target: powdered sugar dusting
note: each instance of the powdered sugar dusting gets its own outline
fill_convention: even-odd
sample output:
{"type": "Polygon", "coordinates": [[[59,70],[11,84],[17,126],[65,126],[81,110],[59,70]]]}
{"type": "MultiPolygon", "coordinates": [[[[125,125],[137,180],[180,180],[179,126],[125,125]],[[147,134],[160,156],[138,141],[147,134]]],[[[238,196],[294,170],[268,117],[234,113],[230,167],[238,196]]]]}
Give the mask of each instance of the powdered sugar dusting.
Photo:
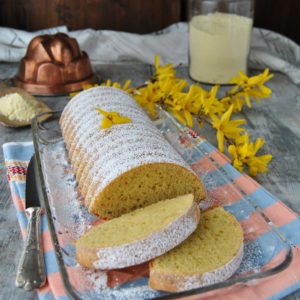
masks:
{"type": "Polygon", "coordinates": [[[159,284],[166,281],[172,281],[175,287],[174,287],[178,292],[193,289],[202,287],[216,283],[221,282],[231,277],[239,267],[242,261],[243,257],[243,242],[241,247],[233,258],[228,262],[224,265],[210,272],[207,272],[203,274],[198,274],[187,276],[183,275],[165,274],[161,274],[155,271],[156,270],[151,270],[150,275],[150,279],[159,284]]]}
{"type": "Polygon", "coordinates": [[[210,272],[205,273],[201,276],[193,276],[184,278],[179,284],[179,289],[180,291],[185,290],[187,290],[208,285],[220,282],[225,280],[231,277],[238,268],[240,266],[243,256],[243,243],[235,256],[227,263],[221,267],[210,272]]]}
{"type": "Polygon", "coordinates": [[[159,231],[155,232],[149,236],[139,240],[126,244],[114,247],[99,249],[97,253],[99,259],[92,264],[98,269],[108,269],[123,268],[129,266],[136,265],[152,259],[163,254],[178,245],[190,235],[197,227],[200,217],[200,212],[198,207],[194,202],[191,207],[185,213],[175,220],[165,228],[163,228],[159,231]]]}
{"type": "Polygon", "coordinates": [[[81,197],[76,188],[76,183],[73,172],[70,165],[68,164],[67,153],[63,142],[60,142],[55,145],[49,145],[43,149],[41,153],[42,159],[41,161],[45,176],[46,185],[50,204],[52,208],[55,219],[59,224],[61,231],[65,229],[67,230],[67,235],[64,235],[66,242],[71,242],[79,238],[89,227],[95,219],[95,217],[89,214],[83,204],[81,197]],[[57,176],[50,176],[54,174],[57,176]]]}
{"type": "Polygon", "coordinates": [[[62,132],[68,149],[70,153],[70,159],[75,171],[85,172],[86,176],[77,176],[82,193],[86,198],[88,203],[92,205],[95,198],[100,192],[120,175],[132,169],[145,164],[156,163],[169,163],[178,165],[186,169],[190,172],[193,172],[190,167],[165,139],[149,118],[130,95],[118,89],[107,87],[96,87],[83,92],[74,97],[68,104],[63,113],[61,119],[62,132]],[[96,111],[96,107],[99,107],[105,111],[116,111],[127,117],[131,118],[132,122],[125,124],[119,124],[107,129],[100,129],[100,124],[104,117],[96,111]],[[88,170],[87,175],[84,170],[88,170]]]}
{"type": "MultiPolygon", "coordinates": [[[[161,294],[160,292],[150,289],[145,285],[129,284],[128,286],[124,287],[117,288],[111,289],[104,289],[100,292],[98,297],[97,297],[93,299],[102,300],[124,300],[147,299],[151,299],[160,296],[161,294]]],[[[88,297],[83,297],[83,299],[91,299],[91,297],[87,296],[88,297]]]]}

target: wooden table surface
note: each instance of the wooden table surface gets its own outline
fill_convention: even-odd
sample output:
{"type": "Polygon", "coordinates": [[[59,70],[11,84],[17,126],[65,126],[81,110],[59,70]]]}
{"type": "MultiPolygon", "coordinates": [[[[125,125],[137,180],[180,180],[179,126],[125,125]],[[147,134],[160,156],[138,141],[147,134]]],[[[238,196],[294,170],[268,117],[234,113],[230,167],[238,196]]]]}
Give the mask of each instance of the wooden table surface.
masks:
{"type": "MultiPolygon", "coordinates": [[[[272,97],[263,101],[261,105],[255,104],[253,108],[245,111],[244,116],[247,121],[248,129],[252,136],[263,136],[266,140],[265,150],[274,155],[268,173],[258,176],[256,180],[295,211],[300,214],[300,95],[300,89],[291,83],[289,79],[284,75],[277,73],[269,84],[273,91],[272,97]]],[[[27,300],[36,298],[36,294],[32,292],[26,292],[14,286],[16,270],[23,244],[21,237],[14,207],[11,200],[3,158],[3,153],[0,149],[0,172],[1,176],[0,189],[0,299],[21,299],[27,300]]],[[[126,79],[132,79],[134,86],[140,85],[151,76],[152,70],[151,66],[140,64],[120,64],[116,65],[98,65],[93,67],[100,79],[125,82],[126,79]]],[[[27,141],[32,140],[30,127],[18,129],[7,128],[0,125],[0,144],[15,141],[27,141]]],[[[37,97],[46,103],[54,110],[61,110],[67,103],[69,97],[37,97]]],[[[17,69],[17,64],[0,63],[0,80],[13,77],[17,69]]],[[[178,69],[177,74],[181,77],[187,78],[187,69],[183,67],[178,69]]],[[[287,299],[300,299],[300,290],[287,297],[287,299]]],[[[214,143],[214,139],[208,137],[209,142],[214,143]]]]}

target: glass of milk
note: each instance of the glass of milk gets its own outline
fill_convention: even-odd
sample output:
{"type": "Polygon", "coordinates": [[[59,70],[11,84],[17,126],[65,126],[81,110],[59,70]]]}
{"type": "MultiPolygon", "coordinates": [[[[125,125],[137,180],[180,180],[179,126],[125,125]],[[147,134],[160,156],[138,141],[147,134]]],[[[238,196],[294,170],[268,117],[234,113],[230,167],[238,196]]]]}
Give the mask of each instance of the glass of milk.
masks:
{"type": "Polygon", "coordinates": [[[238,75],[239,71],[247,72],[247,60],[250,48],[253,20],[254,4],[254,0],[189,0],[189,73],[191,78],[195,81],[212,84],[229,84],[231,78],[238,75]]]}

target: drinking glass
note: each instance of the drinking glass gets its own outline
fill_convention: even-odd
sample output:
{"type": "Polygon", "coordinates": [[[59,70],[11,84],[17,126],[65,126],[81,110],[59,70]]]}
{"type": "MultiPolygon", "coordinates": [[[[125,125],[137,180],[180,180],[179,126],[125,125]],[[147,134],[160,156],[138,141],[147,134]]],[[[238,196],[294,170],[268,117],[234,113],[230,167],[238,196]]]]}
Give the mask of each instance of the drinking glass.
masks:
{"type": "Polygon", "coordinates": [[[196,81],[212,84],[230,84],[230,78],[238,75],[239,71],[247,72],[247,62],[250,46],[253,22],[254,0],[189,0],[189,71],[190,77],[196,81]]]}

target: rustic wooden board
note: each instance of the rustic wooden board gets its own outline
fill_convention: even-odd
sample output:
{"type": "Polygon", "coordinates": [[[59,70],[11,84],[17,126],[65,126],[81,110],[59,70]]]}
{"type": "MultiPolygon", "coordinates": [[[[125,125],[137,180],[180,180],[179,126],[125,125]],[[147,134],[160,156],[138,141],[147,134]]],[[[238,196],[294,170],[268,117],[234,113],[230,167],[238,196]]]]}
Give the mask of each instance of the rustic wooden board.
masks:
{"type": "MultiPolygon", "coordinates": [[[[266,151],[273,153],[273,160],[270,166],[270,172],[259,176],[255,179],[294,210],[300,213],[300,175],[299,171],[300,167],[300,92],[299,88],[292,84],[287,77],[281,74],[276,74],[273,80],[269,83],[274,92],[271,99],[266,100],[260,105],[255,104],[253,109],[245,111],[244,116],[248,122],[248,128],[252,136],[260,136],[266,139],[266,151]]],[[[0,294],[0,299],[34,299],[35,293],[28,293],[14,287],[16,269],[22,245],[14,207],[11,201],[10,194],[5,174],[2,149],[0,152],[0,172],[1,176],[0,189],[0,281],[1,285],[0,294]]],[[[127,79],[132,79],[133,85],[138,86],[150,77],[152,68],[146,65],[138,64],[120,64],[118,65],[99,65],[94,67],[96,74],[103,80],[110,79],[123,82],[127,79]]],[[[13,141],[26,141],[31,140],[31,128],[13,129],[0,126],[0,144],[13,141]]],[[[46,103],[54,110],[61,110],[66,104],[70,97],[37,97],[46,103]]],[[[17,65],[1,63],[0,68],[0,80],[10,78],[15,74],[17,65]]],[[[183,67],[178,69],[178,75],[187,79],[187,69],[183,67]]],[[[289,299],[300,299],[300,292],[286,298],[289,299]]],[[[208,134],[207,138],[211,143],[215,144],[213,135],[208,134]]]]}
{"type": "Polygon", "coordinates": [[[182,12],[181,0],[153,0],[149,1],[133,0],[120,0],[116,1],[106,0],[95,0],[91,1],[81,0],[59,0],[53,1],[41,0],[29,1],[2,0],[0,3],[0,26],[17,28],[30,31],[52,27],[60,25],[65,25],[71,30],[75,30],[88,28],[99,29],[106,29],[123,31],[141,33],[147,33],[159,30],[173,23],[180,21],[182,12]]]}

